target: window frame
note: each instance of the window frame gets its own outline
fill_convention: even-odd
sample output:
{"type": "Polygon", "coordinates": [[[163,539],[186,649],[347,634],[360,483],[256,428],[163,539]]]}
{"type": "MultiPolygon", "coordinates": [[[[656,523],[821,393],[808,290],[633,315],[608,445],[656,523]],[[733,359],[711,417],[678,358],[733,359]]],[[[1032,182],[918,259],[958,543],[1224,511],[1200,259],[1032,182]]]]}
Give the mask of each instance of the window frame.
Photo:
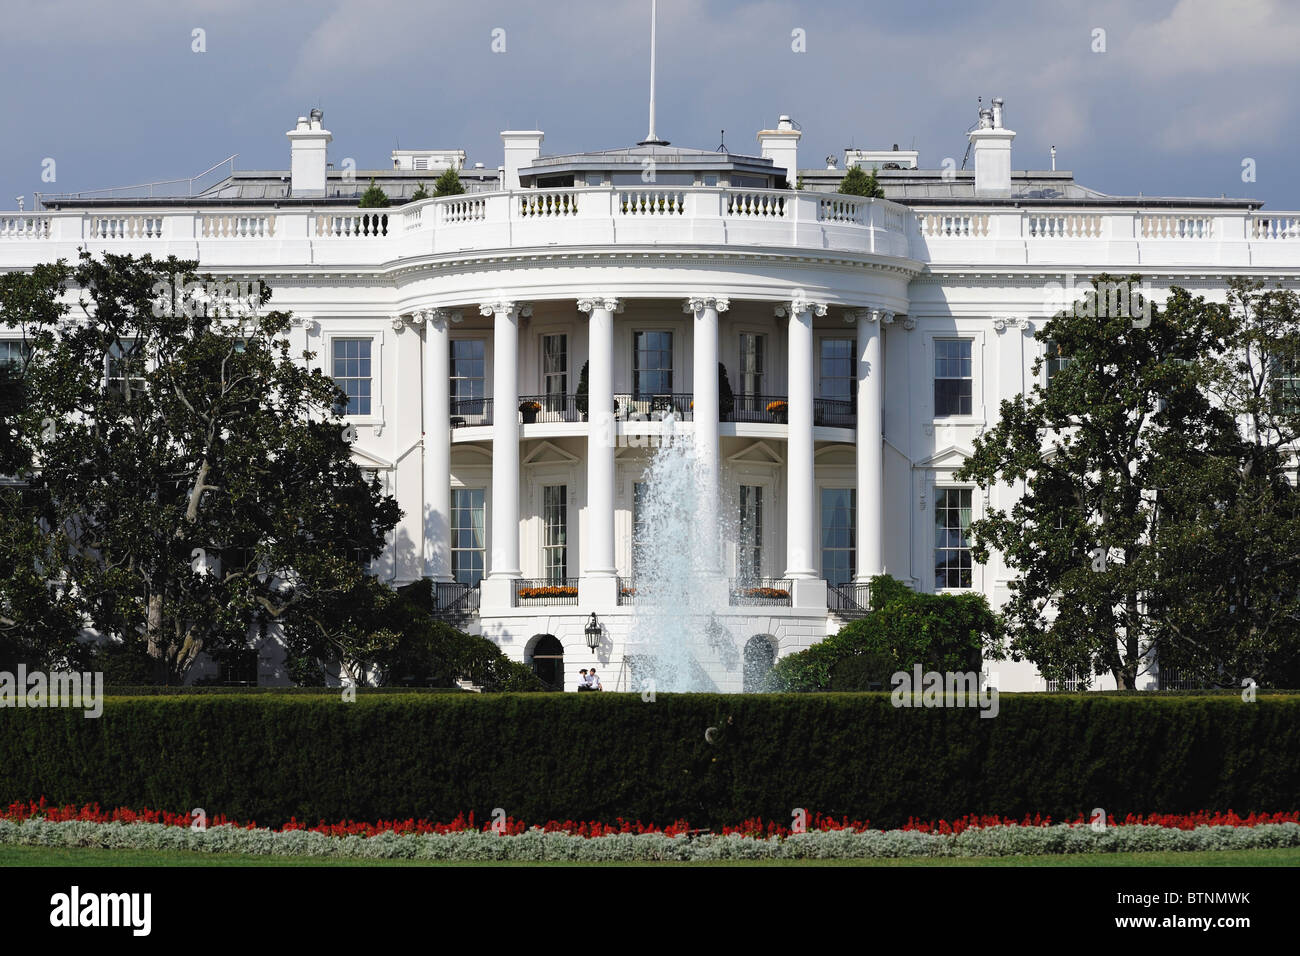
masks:
{"type": "Polygon", "coordinates": [[[334,341],[340,339],[352,339],[371,338],[370,376],[371,380],[371,412],[367,415],[349,412],[344,416],[345,420],[354,424],[383,426],[385,422],[384,391],[384,361],[387,332],[372,323],[354,322],[341,322],[336,325],[322,330],[320,356],[317,360],[317,366],[323,374],[333,380],[334,341]]]}
{"type": "MultiPolygon", "coordinates": [[[[958,483],[936,482],[933,487],[933,510],[935,520],[930,523],[930,568],[935,592],[967,592],[981,589],[976,572],[977,565],[973,557],[973,539],[970,532],[970,523],[964,529],[958,528],[966,544],[960,547],[940,546],[934,533],[939,528],[938,519],[940,511],[957,511],[960,519],[961,497],[956,510],[946,504],[941,506],[941,495],[946,502],[947,492],[969,495],[969,520],[971,524],[976,520],[978,503],[976,488],[958,483]],[[949,585],[946,580],[940,584],[938,559],[941,551],[959,553],[965,552],[969,558],[969,584],[949,585]]],[[[959,575],[966,567],[959,563],[957,570],[959,575]]],[[[944,530],[951,532],[954,528],[945,525],[944,530]]]]}
{"type": "MultiPolygon", "coordinates": [[[[976,402],[976,341],[973,336],[959,335],[937,335],[931,340],[932,346],[930,361],[931,385],[931,417],[936,421],[968,420],[975,416],[976,402]],[[940,376],[938,366],[939,358],[938,354],[940,343],[952,342],[968,344],[970,353],[966,360],[970,365],[970,376],[940,376]],[[941,413],[939,409],[939,385],[941,381],[969,382],[969,411],[959,411],[941,413]]],[[[959,356],[956,361],[960,362],[964,359],[959,356]]],[[[950,357],[944,361],[954,361],[950,357]]]]}
{"type": "Polygon", "coordinates": [[[473,586],[481,582],[488,575],[488,513],[487,488],[477,485],[453,485],[451,489],[451,509],[448,517],[450,572],[456,582],[473,586]],[[478,506],[482,508],[482,542],[480,547],[458,547],[458,532],[464,531],[472,535],[475,530],[472,521],[468,527],[462,527],[457,524],[457,518],[462,513],[472,515],[476,506],[473,497],[476,493],[479,497],[478,506]],[[458,557],[462,554],[477,554],[481,556],[478,569],[479,573],[477,580],[463,580],[458,571],[458,557]],[[468,507],[458,504],[458,500],[461,495],[468,495],[470,502],[468,507]]]}
{"type": "Polygon", "coordinates": [[[846,402],[852,407],[856,407],[858,382],[857,369],[857,335],[847,335],[837,332],[833,334],[821,334],[817,336],[814,360],[816,364],[816,399],[826,401],[835,401],[846,402]],[[848,369],[848,376],[826,376],[824,367],[825,357],[822,350],[828,342],[849,342],[848,369]],[[829,381],[837,381],[846,380],[849,384],[847,399],[838,395],[828,395],[825,383],[829,381]]]}
{"type": "MultiPolygon", "coordinates": [[[[630,393],[634,401],[643,401],[659,395],[675,395],[677,363],[676,349],[677,345],[676,329],[671,327],[640,326],[630,329],[630,393]],[[638,360],[640,351],[638,347],[638,335],[667,335],[669,339],[666,349],[660,348],[653,350],[661,355],[667,355],[669,364],[666,370],[669,378],[669,386],[667,390],[656,390],[645,392],[640,391],[638,360]]],[[[657,367],[653,372],[662,375],[665,370],[657,367]]]]}
{"type": "Polygon", "coordinates": [[[463,401],[487,401],[492,398],[491,377],[491,360],[490,339],[483,333],[454,335],[450,337],[448,345],[449,403],[451,416],[484,415],[486,406],[478,412],[468,412],[457,407],[457,403],[463,401]],[[476,397],[458,398],[456,392],[456,382],[479,380],[471,376],[455,376],[456,346],[465,343],[478,343],[482,348],[483,373],[481,378],[482,384],[482,394],[476,397]]]}
{"type": "Polygon", "coordinates": [[[818,549],[819,573],[829,586],[841,586],[852,583],[857,574],[857,524],[859,517],[857,489],[852,482],[835,481],[818,485],[817,493],[818,549]],[[847,547],[827,547],[825,543],[828,528],[824,520],[825,510],[825,497],[828,492],[836,493],[849,492],[849,500],[851,512],[848,532],[849,542],[847,547]],[[847,581],[840,582],[832,581],[828,574],[826,556],[827,552],[846,552],[849,556],[849,572],[847,581]]]}

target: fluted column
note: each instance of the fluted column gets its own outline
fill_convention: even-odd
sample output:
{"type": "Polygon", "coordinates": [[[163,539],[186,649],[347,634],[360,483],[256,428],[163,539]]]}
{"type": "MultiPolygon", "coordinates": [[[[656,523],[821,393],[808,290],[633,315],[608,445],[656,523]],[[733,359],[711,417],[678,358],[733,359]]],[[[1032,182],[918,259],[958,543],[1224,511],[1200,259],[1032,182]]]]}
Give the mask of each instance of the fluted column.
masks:
{"type": "Polygon", "coordinates": [[[719,548],[718,511],[720,485],[718,339],[720,314],[729,309],[729,301],[726,297],[696,296],[684,302],[683,311],[693,316],[692,354],[693,358],[693,437],[700,497],[697,512],[699,540],[705,544],[702,571],[721,573],[719,548]]]}
{"type": "MultiPolygon", "coordinates": [[[[587,532],[583,564],[585,578],[612,578],[616,576],[614,507],[615,487],[615,426],[613,410],[614,315],[622,310],[622,302],[615,297],[604,296],[579,299],[577,309],[590,315],[588,330],[589,359],[588,372],[587,532]]],[[[595,602],[600,599],[594,596],[590,600],[595,602]]]]}
{"type": "Polygon", "coordinates": [[[492,505],[490,516],[491,554],[488,576],[494,586],[483,591],[483,600],[494,604],[511,602],[511,596],[499,590],[502,582],[509,588],[509,582],[520,577],[519,483],[520,479],[518,349],[518,317],[531,314],[531,307],[506,300],[498,300],[480,304],[481,315],[494,317],[492,505]]]}
{"type": "Polygon", "coordinates": [[[423,403],[424,433],[424,551],[425,575],[439,582],[452,582],[450,528],[451,506],[450,481],[450,411],[449,324],[461,321],[461,313],[438,309],[416,313],[415,321],[425,327],[423,403]]]}
{"type": "Polygon", "coordinates": [[[856,519],[856,583],[867,583],[871,577],[884,572],[883,543],[884,495],[883,490],[883,370],[882,325],[892,322],[893,314],[882,310],[864,309],[849,314],[848,321],[856,322],[857,354],[857,403],[856,464],[858,499],[856,519]]]}
{"type": "Polygon", "coordinates": [[[818,580],[818,527],[815,503],[814,416],[814,392],[813,315],[824,316],[827,311],[826,303],[815,303],[796,297],[789,303],[777,307],[777,315],[788,315],[788,388],[787,495],[787,555],[785,576],[797,580],[818,580]]]}

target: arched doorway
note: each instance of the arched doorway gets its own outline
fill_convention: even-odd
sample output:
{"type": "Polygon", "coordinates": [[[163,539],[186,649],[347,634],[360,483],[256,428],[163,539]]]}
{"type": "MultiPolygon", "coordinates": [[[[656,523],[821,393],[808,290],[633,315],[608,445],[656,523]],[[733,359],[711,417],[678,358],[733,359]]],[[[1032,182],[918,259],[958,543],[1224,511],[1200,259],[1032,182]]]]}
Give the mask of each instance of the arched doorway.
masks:
{"type": "Polygon", "coordinates": [[[744,645],[743,692],[754,693],[763,690],[766,677],[775,663],[777,647],[777,640],[771,635],[760,634],[752,636],[744,645]]]}
{"type": "Polygon", "coordinates": [[[555,636],[549,634],[535,635],[530,641],[525,654],[525,662],[529,664],[538,678],[552,690],[559,691],[563,690],[564,669],[563,662],[563,646],[555,636]]]}

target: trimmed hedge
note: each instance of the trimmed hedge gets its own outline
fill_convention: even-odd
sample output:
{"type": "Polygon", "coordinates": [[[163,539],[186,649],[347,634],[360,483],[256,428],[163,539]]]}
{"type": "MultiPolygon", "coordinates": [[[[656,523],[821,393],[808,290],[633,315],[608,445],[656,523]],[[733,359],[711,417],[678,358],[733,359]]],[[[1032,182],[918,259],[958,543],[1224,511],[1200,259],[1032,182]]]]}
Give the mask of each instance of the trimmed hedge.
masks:
{"type": "Polygon", "coordinates": [[[1063,820],[1102,806],[1110,814],[1209,810],[1272,811],[1300,808],[1300,697],[1263,695],[1252,705],[1230,697],[1104,697],[1092,695],[1001,695],[999,716],[982,720],[977,709],[894,709],[888,694],[660,695],[651,703],[634,694],[493,695],[362,694],[351,704],[332,694],[109,697],[98,721],[71,709],[0,710],[0,803],[46,797],[50,802],[205,811],[268,826],[298,820],[451,819],[466,810],[486,819],[497,806],[516,818],[669,821],[683,817],[695,826],[719,827],[756,816],[787,820],[796,806],[894,828],[911,817],[952,819],[970,813],[1017,817],[1037,813],[1063,820]]]}

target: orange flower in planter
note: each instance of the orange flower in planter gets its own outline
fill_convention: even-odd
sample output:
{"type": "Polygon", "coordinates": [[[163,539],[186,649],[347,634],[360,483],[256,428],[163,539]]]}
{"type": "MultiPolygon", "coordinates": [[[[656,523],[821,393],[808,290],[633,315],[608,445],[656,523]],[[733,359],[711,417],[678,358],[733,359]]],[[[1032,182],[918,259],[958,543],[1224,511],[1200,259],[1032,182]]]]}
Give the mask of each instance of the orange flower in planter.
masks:
{"type": "Polygon", "coordinates": [[[766,411],[771,414],[787,412],[788,404],[786,401],[776,400],[767,404],[766,411]]]}

